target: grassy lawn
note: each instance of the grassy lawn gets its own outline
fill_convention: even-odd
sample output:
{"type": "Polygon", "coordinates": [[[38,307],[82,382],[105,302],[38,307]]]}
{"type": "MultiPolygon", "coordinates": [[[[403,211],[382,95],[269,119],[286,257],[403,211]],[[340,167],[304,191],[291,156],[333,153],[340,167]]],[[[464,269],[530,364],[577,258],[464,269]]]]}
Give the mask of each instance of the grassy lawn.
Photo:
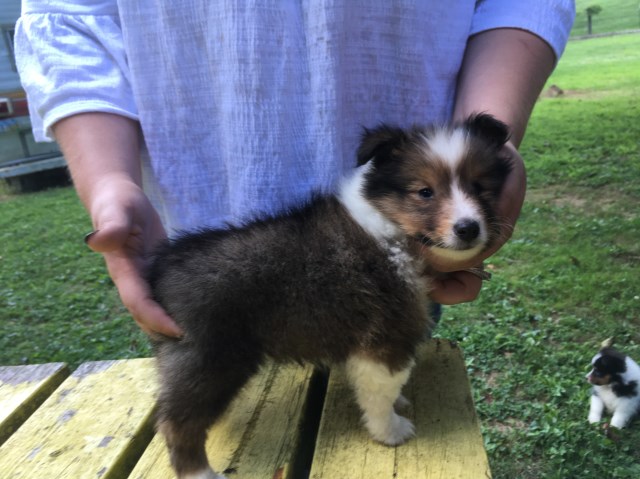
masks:
{"type": "Polygon", "coordinates": [[[635,29],[640,29],[640,3],[636,0],[576,0],[576,17],[572,32],[572,35],[585,35],[588,33],[586,8],[596,5],[602,7],[602,11],[593,17],[592,30],[594,34],[599,34],[624,30],[635,29]]]}
{"type": "Polygon", "coordinates": [[[584,378],[591,358],[604,338],[615,335],[619,347],[639,360],[640,356],[640,82],[640,34],[572,42],[549,83],[561,87],[565,93],[558,97],[543,97],[536,108],[521,151],[528,166],[529,189],[526,205],[512,241],[493,260],[494,279],[485,287],[478,302],[448,309],[438,334],[461,342],[466,358],[495,478],[640,478],[640,419],[628,430],[620,444],[613,443],[586,422],[589,388],[584,378]]]}
{"type": "Polygon", "coordinates": [[[83,243],[83,235],[91,230],[91,225],[72,188],[60,188],[39,193],[16,196],[0,194],[0,365],[62,361],[75,365],[86,360],[137,356],[148,352],[146,339],[142,335],[119,302],[113,284],[107,274],[101,257],[91,252],[83,243]]]}
{"type": "MultiPolygon", "coordinates": [[[[538,103],[522,150],[529,172],[528,199],[513,239],[490,263],[495,278],[486,285],[478,302],[447,308],[437,334],[459,341],[465,353],[495,479],[572,478],[640,478],[640,420],[623,433],[622,441],[614,443],[586,422],[589,388],[584,378],[590,359],[603,339],[615,335],[618,346],[640,361],[640,52],[640,34],[570,42],[565,56],[550,81],[565,91],[560,97],[543,97],[538,103]]],[[[71,188],[24,195],[0,194],[0,365],[64,360],[74,365],[84,360],[131,357],[150,354],[145,339],[120,305],[99,256],[91,253],[81,240],[91,227],[71,188]]]]}

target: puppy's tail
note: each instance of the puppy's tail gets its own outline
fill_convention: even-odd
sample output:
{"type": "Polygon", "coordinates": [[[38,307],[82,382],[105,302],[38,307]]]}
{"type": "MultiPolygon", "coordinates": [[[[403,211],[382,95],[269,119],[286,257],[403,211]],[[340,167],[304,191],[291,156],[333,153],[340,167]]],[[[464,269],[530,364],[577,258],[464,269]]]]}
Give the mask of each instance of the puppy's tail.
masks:
{"type": "Polygon", "coordinates": [[[611,338],[608,338],[601,343],[601,348],[609,348],[613,346],[614,342],[614,337],[609,337],[611,338]]]}

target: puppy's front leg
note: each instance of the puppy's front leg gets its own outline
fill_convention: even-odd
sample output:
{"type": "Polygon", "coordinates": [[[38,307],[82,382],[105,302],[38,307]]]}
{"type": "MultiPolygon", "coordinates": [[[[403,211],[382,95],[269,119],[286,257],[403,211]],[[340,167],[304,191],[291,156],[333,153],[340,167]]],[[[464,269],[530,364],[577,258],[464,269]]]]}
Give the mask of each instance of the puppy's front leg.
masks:
{"type": "Polygon", "coordinates": [[[398,415],[394,409],[394,404],[400,396],[402,387],[408,380],[413,363],[403,370],[394,373],[390,371],[387,365],[353,354],[346,363],[346,371],[350,382],[355,392],[357,401],[363,413],[364,423],[372,437],[376,440],[390,446],[401,444],[415,435],[414,425],[406,418],[398,415]]]}
{"type": "Polygon", "coordinates": [[[411,402],[403,395],[401,393],[394,403],[394,409],[396,410],[400,410],[408,408],[411,404],[411,402]]]}
{"type": "Polygon", "coordinates": [[[604,404],[602,400],[597,395],[594,391],[591,396],[590,405],[590,409],[588,419],[589,423],[596,423],[601,420],[604,409],[604,404]]]}
{"type": "Polygon", "coordinates": [[[635,405],[630,400],[622,402],[618,405],[612,417],[611,422],[611,426],[620,429],[625,427],[634,415],[636,410],[635,405]]]}
{"type": "Polygon", "coordinates": [[[209,468],[209,469],[202,471],[198,473],[189,474],[180,476],[179,479],[226,479],[224,476],[216,474],[214,471],[209,468]]]}

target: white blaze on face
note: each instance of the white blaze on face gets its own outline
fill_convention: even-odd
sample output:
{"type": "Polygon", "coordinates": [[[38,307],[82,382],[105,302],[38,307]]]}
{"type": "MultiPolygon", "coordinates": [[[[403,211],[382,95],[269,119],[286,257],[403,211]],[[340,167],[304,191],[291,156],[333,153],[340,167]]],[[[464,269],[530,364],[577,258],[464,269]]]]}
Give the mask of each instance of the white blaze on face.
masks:
{"type": "Polygon", "coordinates": [[[448,164],[453,171],[464,158],[467,151],[467,140],[465,131],[457,129],[452,131],[438,130],[431,138],[427,140],[427,147],[431,155],[436,157],[448,164]]]}
{"type": "MultiPolygon", "coordinates": [[[[488,239],[487,225],[482,212],[476,200],[470,196],[462,189],[456,176],[452,174],[451,194],[450,199],[443,213],[446,221],[440,247],[433,247],[432,251],[441,256],[457,260],[462,260],[473,257],[484,248],[488,239]],[[463,220],[471,220],[477,222],[480,230],[477,238],[473,240],[470,244],[457,236],[454,230],[454,225],[463,220]]],[[[451,131],[439,131],[429,140],[427,145],[430,155],[434,156],[447,165],[451,172],[458,171],[460,164],[465,159],[468,149],[467,134],[462,128],[451,131]]]]}
{"type": "Polygon", "coordinates": [[[476,200],[471,197],[461,189],[457,181],[453,182],[452,189],[451,214],[451,226],[449,229],[449,237],[447,241],[451,243],[453,247],[464,247],[466,243],[456,236],[452,228],[457,222],[465,220],[473,220],[477,222],[480,228],[479,236],[474,240],[474,244],[484,245],[488,239],[487,229],[482,212],[476,200]]]}
{"type": "MultiPolygon", "coordinates": [[[[601,353],[597,353],[593,358],[591,362],[591,365],[594,366],[596,361],[603,355],[601,353]]],[[[592,368],[590,372],[586,374],[586,378],[588,381],[590,377],[593,373],[595,369],[592,368]]]]}

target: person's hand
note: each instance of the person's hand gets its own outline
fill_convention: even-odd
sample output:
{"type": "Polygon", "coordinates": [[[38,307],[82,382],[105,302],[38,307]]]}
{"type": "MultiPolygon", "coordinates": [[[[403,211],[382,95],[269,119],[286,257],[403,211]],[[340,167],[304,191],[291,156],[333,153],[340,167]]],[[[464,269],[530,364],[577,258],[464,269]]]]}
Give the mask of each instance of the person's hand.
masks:
{"type": "Polygon", "coordinates": [[[478,276],[463,270],[474,267],[481,267],[483,261],[498,251],[511,236],[523,205],[526,189],[526,174],[523,160],[512,143],[508,142],[503,149],[504,154],[510,156],[513,166],[512,171],[507,179],[499,200],[497,215],[500,221],[500,235],[493,244],[479,255],[469,260],[456,262],[432,255],[427,254],[429,263],[438,272],[449,273],[436,278],[433,282],[430,296],[432,300],[442,304],[448,305],[472,301],[476,299],[482,287],[482,281],[478,276]]]}
{"type": "Polygon", "coordinates": [[[174,337],[181,336],[182,332],[160,305],[153,301],[150,289],[144,278],[145,261],[148,254],[158,241],[165,238],[166,234],[157,213],[140,187],[142,180],[140,157],[140,126],[136,120],[121,115],[99,112],[85,112],[65,117],[52,125],[52,131],[64,154],[78,195],[91,217],[95,230],[84,239],[90,248],[103,254],[109,273],[117,288],[122,301],[142,330],[149,334],[157,333],[174,337]]]}
{"type": "Polygon", "coordinates": [[[125,179],[108,178],[95,185],[95,191],[90,208],[90,214],[93,221],[94,231],[85,238],[90,249],[103,254],[109,273],[117,288],[122,301],[142,330],[148,334],[159,333],[166,336],[180,337],[183,333],[161,306],[152,299],[150,289],[143,276],[146,255],[157,242],[165,238],[166,234],[157,213],[141,189],[134,183],[125,179]]]}

